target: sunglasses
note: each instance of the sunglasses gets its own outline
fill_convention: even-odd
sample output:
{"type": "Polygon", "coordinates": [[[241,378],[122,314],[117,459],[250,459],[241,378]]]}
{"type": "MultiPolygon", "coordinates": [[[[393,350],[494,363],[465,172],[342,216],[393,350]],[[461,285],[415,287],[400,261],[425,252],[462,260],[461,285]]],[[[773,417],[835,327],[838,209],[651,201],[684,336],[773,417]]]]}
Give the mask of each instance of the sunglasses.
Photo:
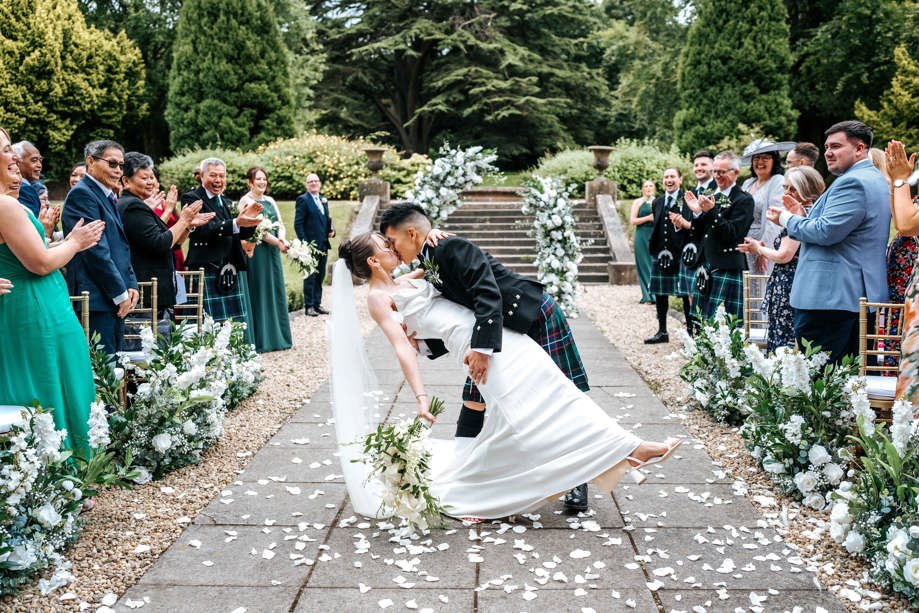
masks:
{"type": "Polygon", "coordinates": [[[106,163],[110,169],[115,169],[117,168],[123,170],[124,166],[124,162],[118,162],[114,160],[110,160],[102,157],[94,156],[90,156],[99,161],[101,161],[106,163]]]}

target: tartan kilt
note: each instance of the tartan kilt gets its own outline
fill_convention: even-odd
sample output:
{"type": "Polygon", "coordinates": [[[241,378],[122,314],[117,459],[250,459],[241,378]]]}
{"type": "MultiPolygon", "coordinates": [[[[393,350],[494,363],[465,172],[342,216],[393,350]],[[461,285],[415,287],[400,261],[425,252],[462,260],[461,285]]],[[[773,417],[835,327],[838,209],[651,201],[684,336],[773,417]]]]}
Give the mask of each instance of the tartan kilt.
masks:
{"type": "Polygon", "coordinates": [[[716,270],[711,272],[712,289],[707,296],[700,296],[700,307],[703,314],[707,319],[714,316],[718,306],[723,303],[727,313],[737,316],[742,324],[743,318],[743,271],[738,270],[734,271],[716,270]]]}
{"type": "Polygon", "coordinates": [[[695,278],[698,266],[691,268],[687,267],[681,260],[680,264],[679,279],[680,288],[684,295],[690,296],[695,306],[700,297],[695,287],[695,278]]]}
{"type": "Polygon", "coordinates": [[[684,290],[681,282],[680,275],[683,263],[679,262],[677,271],[673,274],[669,274],[662,272],[657,260],[658,259],[653,257],[649,291],[652,295],[684,296],[688,295],[684,290]]]}
{"type": "MultiPolygon", "coordinates": [[[[590,390],[585,369],[565,315],[549,294],[544,294],[539,315],[527,333],[552,359],[563,373],[581,390],[585,392],[590,390]]],[[[483,398],[471,379],[467,377],[462,396],[463,401],[484,402],[483,398]]]]}
{"type": "Polygon", "coordinates": [[[204,310],[217,322],[232,319],[246,324],[245,339],[249,342],[254,344],[254,337],[252,333],[251,310],[251,303],[248,290],[247,275],[246,271],[239,271],[237,286],[232,294],[223,295],[217,292],[216,285],[218,274],[205,268],[204,286],[205,290],[204,301],[204,310]]]}

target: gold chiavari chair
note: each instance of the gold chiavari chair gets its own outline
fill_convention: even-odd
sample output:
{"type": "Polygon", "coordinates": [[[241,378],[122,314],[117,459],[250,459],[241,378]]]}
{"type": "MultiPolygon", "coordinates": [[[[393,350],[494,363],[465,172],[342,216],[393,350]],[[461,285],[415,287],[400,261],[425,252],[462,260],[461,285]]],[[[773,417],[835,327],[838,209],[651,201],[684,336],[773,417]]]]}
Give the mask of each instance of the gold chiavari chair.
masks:
{"type": "Polygon", "coordinates": [[[79,318],[85,333],[88,344],[90,341],[90,331],[89,308],[89,291],[84,291],[78,296],[70,296],[70,301],[72,306],[79,305],[79,318]]]}
{"type": "Polygon", "coordinates": [[[197,324],[197,332],[201,332],[204,321],[204,299],[205,295],[204,270],[200,269],[196,271],[179,271],[178,275],[183,278],[185,284],[187,301],[174,307],[174,316],[177,324],[187,321],[197,324]]]}
{"type": "MultiPolygon", "coordinates": [[[[149,282],[138,282],[138,288],[139,296],[137,305],[125,319],[125,342],[134,341],[140,342],[142,328],[150,327],[156,336],[157,330],[158,291],[157,286],[157,278],[153,277],[149,282]]],[[[135,350],[123,352],[123,355],[132,361],[141,361],[145,359],[142,351],[135,350]]]]}
{"type": "Polygon", "coordinates": [[[903,304],[870,302],[862,296],[859,306],[859,374],[866,378],[868,399],[879,420],[890,422],[900,367],[900,342],[903,336],[905,308],[903,304]],[[875,309],[876,317],[875,332],[869,333],[868,327],[868,312],[875,309]],[[898,325],[892,326],[893,321],[898,321],[898,325]]]}
{"type": "Polygon", "coordinates": [[[753,274],[746,270],[743,274],[743,294],[744,338],[746,342],[755,344],[765,348],[768,325],[768,321],[762,312],[762,304],[769,275],[753,274]]]}

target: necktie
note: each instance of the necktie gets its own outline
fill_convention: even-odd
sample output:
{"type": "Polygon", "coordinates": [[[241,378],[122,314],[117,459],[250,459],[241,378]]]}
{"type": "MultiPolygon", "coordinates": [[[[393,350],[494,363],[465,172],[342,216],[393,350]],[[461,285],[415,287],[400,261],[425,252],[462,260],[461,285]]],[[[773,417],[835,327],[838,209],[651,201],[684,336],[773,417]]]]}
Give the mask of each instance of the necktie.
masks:
{"type": "Polygon", "coordinates": [[[669,195],[666,196],[665,207],[666,209],[670,209],[672,205],[672,195],[667,194],[669,195]]]}
{"type": "Polygon", "coordinates": [[[117,203],[117,199],[113,193],[109,193],[107,196],[108,201],[110,202],[114,210],[116,219],[120,225],[122,221],[119,211],[116,205],[117,203]]]}
{"type": "Polygon", "coordinates": [[[117,205],[117,200],[114,194],[115,193],[109,193],[107,197],[107,198],[112,205],[113,207],[117,205]]]}
{"type": "Polygon", "coordinates": [[[323,207],[320,201],[318,196],[312,194],[312,198],[317,209],[321,216],[325,215],[323,207]]]}

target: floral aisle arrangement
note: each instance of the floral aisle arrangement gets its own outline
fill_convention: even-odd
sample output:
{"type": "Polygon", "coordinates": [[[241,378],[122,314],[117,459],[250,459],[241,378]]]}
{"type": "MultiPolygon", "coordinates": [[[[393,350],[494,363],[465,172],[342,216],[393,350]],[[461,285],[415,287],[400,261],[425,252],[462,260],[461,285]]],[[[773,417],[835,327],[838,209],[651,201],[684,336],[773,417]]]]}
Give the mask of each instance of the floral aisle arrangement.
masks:
{"type": "Polygon", "coordinates": [[[827,365],[828,354],[812,349],[805,341],[805,352],[783,347],[767,358],[756,345],[747,344],[744,349],[753,372],[746,380],[744,404],[750,409],[740,432],[752,454],[781,491],[803,501],[805,505],[816,510],[823,510],[827,504],[827,494],[838,486],[844,475],[850,457],[847,436],[854,430],[857,401],[852,397],[854,376],[857,372],[857,366],[848,358],[839,366],[827,365]]]}
{"type": "Polygon", "coordinates": [[[578,265],[582,258],[581,242],[576,233],[576,220],[572,214],[571,193],[574,186],[567,186],[558,179],[535,176],[527,186],[522,209],[523,214],[534,216],[533,228],[530,233],[537,241],[536,263],[538,280],[545,285],[547,293],[552,296],[565,313],[570,316],[577,315],[576,300],[580,290],[578,279],[578,265]]]}
{"type": "Polygon", "coordinates": [[[851,555],[868,560],[870,576],[876,583],[905,596],[914,607],[919,607],[919,421],[915,417],[915,408],[909,401],[899,400],[893,406],[893,419],[891,425],[876,424],[866,415],[857,416],[858,434],[852,438],[863,449],[849,478],[832,494],[836,501],[830,515],[830,535],[837,543],[841,543],[851,555]]]}
{"type": "Polygon", "coordinates": [[[299,239],[295,239],[291,241],[286,254],[288,259],[294,264],[306,278],[318,271],[318,259],[317,255],[319,252],[314,242],[304,242],[299,239]]]}
{"type": "Polygon", "coordinates": [[[79,534],[79,523],[77,518],[83,502],[83,493],[74,478],[69,460],[70,452],[60,448],[66,432],[56,429],[51,414],[37,407],[23,407],[20,419],[14,423],[6,437],[0,440],[0,594],[12,593],[36,573],[52,566],[57,567],[50,579],[41,579],[40,586],[43,593],[70,582],[69,563],[61,553],[79,534]]]}
{"type": "Polygon", "coordinates": [[[437,159],[416,174],[413,188],[405,193],[405,199],[412,201],[423,208],[435,226],[442,224],[461,204],[461,193],[466,190],[483,182],[485,175],[497,173],[498,169],[492,164],[497,158],[496,152],[476,146],[465,149],[452,148],[446,143],[438,150],[437,159]]]}
{"type": "MultiPolygon", "coordinates": [[[[431,454],[426,444],[430,430],[418,417],[390,425],[381,425],[357,444],[363,444],[363,451],[371,470],[368,479],[378,478],[385,487],[381,510],[401,518],[403,527],[407,533],[416,530],[426,531],[433,522],[438,519],[443,509],[430,491],[430,462],[431,454]]],[[[444,403],[435,396],[429,404],[429,412],[435,417],[444,411],[444,403]]]]}
{"type": "Polygon", "coordinates": [[[680,377],[689,384],[691,399],[698,407],[712,415],[717,421],[734,425],[740,424],[750,412],[745,393],[746,379],[753,371],[744,348],[742,326],[736,317],[727,315],[720,305],[714,318],[703,321],[694,338],[689,337],[685,330],[681,330],[683,346],[681,352],[686,361],[680,369],[680,377]]]}

